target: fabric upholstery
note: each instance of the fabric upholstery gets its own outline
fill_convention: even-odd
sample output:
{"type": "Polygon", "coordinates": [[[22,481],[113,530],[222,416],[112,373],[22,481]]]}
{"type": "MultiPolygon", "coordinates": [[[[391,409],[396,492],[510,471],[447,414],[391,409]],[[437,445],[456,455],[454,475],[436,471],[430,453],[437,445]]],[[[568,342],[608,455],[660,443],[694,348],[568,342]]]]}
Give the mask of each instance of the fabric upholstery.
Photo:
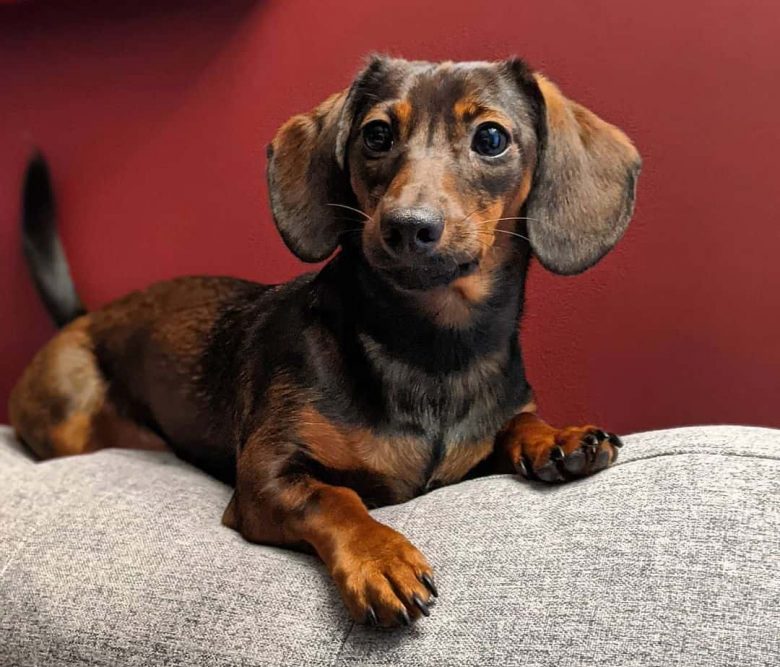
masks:
{"type": "Polygon", "coordinates": [[[408,503],[376,510],[375,517],[404,532],[434,565],[441,595],[430,615],[408,629],[389,631],[366,628],[351,623],[323,567],[314,557],[251,544],[219,523],[231,490],[168,454],[113,450],[33,464],[6,429],[0,432],[0,665],[160,665],[188,667],[199,665],[563,665],[780,665],[780,430],[724,426],[675,429],[627,436],[617,466],[590,479],[550,488],[506,476],[490,477],[440,489],[408,503]]]}

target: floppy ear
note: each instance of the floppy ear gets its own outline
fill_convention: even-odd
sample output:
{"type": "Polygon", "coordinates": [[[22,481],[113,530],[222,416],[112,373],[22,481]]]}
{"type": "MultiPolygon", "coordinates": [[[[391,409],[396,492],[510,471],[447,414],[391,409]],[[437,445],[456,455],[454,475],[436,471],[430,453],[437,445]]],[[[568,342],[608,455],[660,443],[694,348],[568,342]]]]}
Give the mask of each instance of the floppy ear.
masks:
{"type": "Polygon", "coordinates": [[[318,262],[332,254],[338,244],[338,235],[342,228],[343,213],[328,203],[343,203],[349,199],[351,190],[342,168],[343,158],[337,157],[337,144],[343,145],[344,140],[339,138],[340,134],[348,134],[351,124],[351,116],[346,106],[348,90],[330,97],[311,112],[294,116],[279,129],[268,149],[268,185],[273,216],[278,230],[289,249],[300,259],[309,262],[318,262]]]}
{"type": "Polygon", "coordinates": [[[537,257],[546,268],[560,274],[575,274],[593,265],[613,247],[625,230],[633,212],[636,184],[641,165],[640,156],[627,136],[618,128],[607,123],[582,106],[565,98],[555,85],[539,74],[533,74],[533,82],[526,81],[526,89],[535,82],[536,94],[543,117],[538,124],[539,144],[539,158],[532,189],[525,205],[530,241],[537,257]]]}

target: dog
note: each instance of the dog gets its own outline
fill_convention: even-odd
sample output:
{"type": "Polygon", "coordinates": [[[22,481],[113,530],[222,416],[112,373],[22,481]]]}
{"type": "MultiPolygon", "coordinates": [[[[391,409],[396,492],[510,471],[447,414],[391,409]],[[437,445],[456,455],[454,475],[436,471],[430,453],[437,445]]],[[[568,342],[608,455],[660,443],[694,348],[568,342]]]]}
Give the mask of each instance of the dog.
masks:
{"type": "Polygon", "coordinates": [[[527,269],[532,256],[553,273],[576,274],[596,263],[619,240],[632,215],[641,158],[626,134],[568,98],[550,81],[517,58],[499,62],[432,63],[373,56],[347,89],[282,125],[269,147],[267,176],[274,221],[288,249],[305,262],[328,261],[321,270],[272,287],[227,277],[189,277],[158,283],[85,314],[56,233],[48,170],[41,157],[29,164],[24,193],[23,235],[28,263],[50,313],[64,328],[37,354],[10,395],[10,419],[19,437],[41,458],[88,453],[104,447],[165,448],[235,488],[222,522],[251,542],[312,551],[325,563],[354,621],[390,627],[426,616],[437,591],[429,562],[402,534],[374,520],[367,509],[406,501],[443,485],[486,474],[507,473],[551,483],[584,477],[610,466],[622,444],[617,436],[591,425],[555,429],[538,417],[517,337],[527,269]]]}

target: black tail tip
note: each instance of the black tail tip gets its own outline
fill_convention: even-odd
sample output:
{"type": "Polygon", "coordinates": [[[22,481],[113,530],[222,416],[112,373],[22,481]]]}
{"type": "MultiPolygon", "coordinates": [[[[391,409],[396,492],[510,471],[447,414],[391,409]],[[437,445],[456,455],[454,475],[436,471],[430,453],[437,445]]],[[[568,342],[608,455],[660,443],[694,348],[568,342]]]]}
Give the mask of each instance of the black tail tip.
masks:
{"type": "Polygon", "coordinates": [[[40,151],[35,151],[29,160],[24,177],[22,196],[22,247],[29,270],[47,310],[57,326],[63,326],[85,312],[72,280],[67,261],[57,232],[55,214],[55,202],[48,164],[40,151]]]}
{"type": "Polygon", "coordinates": [[[23,191],[23,214],[22,219],[27,232],[33,231],[28,227],[40,224],[42,215],[49,219],[53,214],[54,201],[48,164],[42,152],[36,149],[29,159],[25,173],[23,191]]]}
{"type": "Polygon", "coordinates": [[[48,173],[48,166],[45,157],[40,149],[35,148],[32,153],[28,162],[28,173],[34,169],[41,169],[48,173]]]}
{"type": "Polygon", "coordinates": [[[25,175],[25,183],[37,183],[50,181],[50,174],[48,164],[44,155],[40,150],[35,149],[29,158],[25,175]]]}

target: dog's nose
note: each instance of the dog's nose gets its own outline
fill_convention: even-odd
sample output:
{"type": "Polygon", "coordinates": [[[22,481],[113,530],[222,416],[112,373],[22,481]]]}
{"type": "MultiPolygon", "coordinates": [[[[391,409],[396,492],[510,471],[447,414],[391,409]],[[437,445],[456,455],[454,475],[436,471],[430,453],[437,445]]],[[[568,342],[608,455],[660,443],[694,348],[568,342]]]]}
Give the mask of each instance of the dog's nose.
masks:
{"type": "Polygon", "coordinates": [[[384,213],[381,220],[382,234],[385,241],[389,248],[395,252],[424,253],[431,252],[436,246],[442,235],[444,227],[444,221],[441,213],[432,209],[422,208],[399,208],[384,213]]]}

